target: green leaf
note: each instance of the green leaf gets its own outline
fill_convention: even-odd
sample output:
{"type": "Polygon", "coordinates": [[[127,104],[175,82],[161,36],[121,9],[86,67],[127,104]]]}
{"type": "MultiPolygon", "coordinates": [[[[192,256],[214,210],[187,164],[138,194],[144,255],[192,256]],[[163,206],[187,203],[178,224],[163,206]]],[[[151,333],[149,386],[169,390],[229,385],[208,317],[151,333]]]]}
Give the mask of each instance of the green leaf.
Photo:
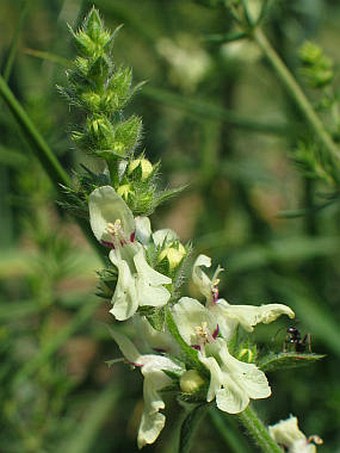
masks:
{"type": "Polygon", "coordinates": [[[248,35],[244,32],[230,32],[232,33],[220,34],[215,34],[206,36],[205,41],[209,42],[220,43],[226,43],[236,41],[243,39],[245,39],[248,35]]]}
{"type": "Polygon", "coordinates": [[[247,439],[239,429],[236,417],[230,414],[223,412],[216,408],[217,407],[212,406],[209,411],[209,417],[219,437],[224,440],[225,447],[225,451],[235,453],[243,453],[249,451],[251,451],[251,447],[247,441],[247,439]]]}
{"type": "Polygon", "coordinates": [[[154,329],[158,331],[162,331],[164,324],[165,318],[163,309],[156,309],[148,315],[147,318],[149,322],[154,329]]]}
{"type": "Polygon", "coordinates": [[[31,2],[27,0],[23,0],[21,3],[20,13],[14,33],[11,44],[6,61],[4,67],[3,75],[6,82],[8,81],[12,72],[13,67],[16,55],[18,51],[18,47],[20,40],[21,33],[22,33],[25,22],[31,2]]]}
{"type": "Polygon", "coordinates": [[[270,120],[259,122],[250,117],[246,118],[242,115],[236,114],[235,111],[225,109],[209,101],[195,97],[179,95],[168,90],[147,86],[141,91],[141,95],[152,100],[183,111],[197,118],[201,121],[203,118],[221,121],[239,128],[248,130],[250,132],[259,132],[268,134],[283,135],[287,134],[287,123],[277,122],[274,123],[270,120]]]}
{"type": "Polygon", "coordinates": [[[284,369],[293,368],[304,366],[311,364],[325,357],[325,355],[310,353],[282,352],[284,353],[273,354],[272,353],[262,358],[258,365],[260,369],[266,372],[269,371],[275,371],[280,369],[284,369]]]}
{"type": "Polygon", "coordinates": [[[200,421],[204,413],[204,411],[207,406],[205,403],[204,405],[200,405],[196,406],[193,410],[191,410],[185,418],[182,424],[180,432],[179,447],[179,453],[186,453],[190,451],[190,449],[193,437],[198,427],[200,421]]]}
{"type": "Polygon", "coordinates": [[[72,436],[65,439],[64,444],[60,446],[61,452],[63,449],[69,453],[84,453],[93,451],[96,449],[95,444],[96,440],[100,443],[100,433],[103,426],[117,410],[117,406],[120,396],[121,389],[114,383],[103,390],[89,406],[85,412],[85,416],[84,417],[72,436]]]}

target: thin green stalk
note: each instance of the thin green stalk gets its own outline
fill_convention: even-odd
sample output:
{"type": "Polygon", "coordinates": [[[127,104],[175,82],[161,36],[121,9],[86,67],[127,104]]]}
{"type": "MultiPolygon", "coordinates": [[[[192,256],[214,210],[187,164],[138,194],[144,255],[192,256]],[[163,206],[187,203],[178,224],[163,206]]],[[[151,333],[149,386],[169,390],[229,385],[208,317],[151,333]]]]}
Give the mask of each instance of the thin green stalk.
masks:
{"type": "Polygon", "coordinates": [[[64,170],[48,145],[38,131],[32,121],[12,92],[2,76],[0,76],[0,94],[22,129],[26,139],[52,181],[58,190],[60,191],[60,183],[66,186],[70,186],[70,180],[67,174],[64,170]]]}
{"type": "Polygon", "coordinates": [[[340,151],[334,142],[318,116],[314,110],[310,102],[291,73],[272,46],[263,32],[260,28],[256,28],[253,30],[252,37],[261,49],[263,53],[272,66],[280,80],[293,99],[303,115],[314,131],[320,142],[332,157],[340,160],[340,151]]]}
{"type": "Polygon", "coordinates": [[[249,451],[249,445],[246,441],[244,437],[240,432],[237,425],[234,425],[235,421],[234,417],[230,415],[230,417],[226,418],[226,414],[214,407],[209,411],[209,415],[211,422],[225,444],[226,451],[233,453],[243,453],[249,451]]]}
{"type": "MultiPolygon", "coordinates": [[[[62,186],[70,186],[71,182],[69,177],[52,151],[44,139],[41,135],[28,115],[10,89],[4,78],[0,74],[0,96],[2,97],[23,131],[25,138],[52,182],[59,193],[63,196],[62,186]]],[[[88,240],[101,256],[99,244],[96,241],[88,224],[84,219],[76,218],[77,222],[88,240]]]]}
{"type": "Polygon", "coordinates": [[[17,51],[20,35],[21,31],[22,31],[23,25],[29,9],[30,3],[28,0],[23,0],[22,3],[21,12],[19,18],[13,37],[12,42],[7,59],[4,70],[4,78],[7,82],[11,74],[15,58],[17,51]]]}
{"type": "Polygon", "coordinates": [[[66,439],[60,446],[60,451],[64,450],[70,453],[90,453],[91,451],[95,451],[95,443],[102,428],[105,423],[109,418],[110,414],[114,414],[122,392],[113,379],[113,384],[108,385],[91,404],[78,427],[75,431],[73,436],[66,439]]]}
{"type": "Polygon", "coordinates": [[[183,96],[173,93],[168,90],[152,87],[144,86],[142,92],[141,90],[140,95],[158,102],[187,112],[201,119],[211,119],[224,122],[238,128],[246,130],[250,132],[257,132],[265,134],[284,135],[287,133],[288,125],[283,123],[265,122],[258,122],[253,119],[243,117],[243,116],[207,101],[187,96],[183,96]]]}
{"type": "Polygon", "coordinates": [[[92,302],[83,306],[73,318],[71,322],[58,332],[49,342],[45,343],[36,356],[27,361],[13,379],[12,384],[13,388],[18,387],[27,379],[31,376],[42,366],[47,363],[49,358],[59,350],[75,332],[76,332],[87,322],[92,318],[94,313],[98,306],[96,303],[92,302]]]}
{"type": "Polygon", "coordinates": [[[259,418],[253,409],[249,405],[244,411],[237,416],[240,422],[255,442],[261,449],[265,453],[282,453],[282,450],[270,436],[268,430],[259,418]]]}

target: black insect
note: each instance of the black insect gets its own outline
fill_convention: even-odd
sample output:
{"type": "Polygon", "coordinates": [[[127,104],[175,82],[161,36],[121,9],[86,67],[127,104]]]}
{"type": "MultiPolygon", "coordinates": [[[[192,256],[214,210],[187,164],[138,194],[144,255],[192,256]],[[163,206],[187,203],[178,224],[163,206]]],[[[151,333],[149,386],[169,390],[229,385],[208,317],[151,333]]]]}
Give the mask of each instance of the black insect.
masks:
{"type": "Polygon", "coordinates": [[[311,337],[309,333],[305,334],[302,338],[300,331],[295,327],[289,327],[287,330],[287,334],[284,343],[284,351],[293,350],[298,353],[311,352],[311,337]]]}

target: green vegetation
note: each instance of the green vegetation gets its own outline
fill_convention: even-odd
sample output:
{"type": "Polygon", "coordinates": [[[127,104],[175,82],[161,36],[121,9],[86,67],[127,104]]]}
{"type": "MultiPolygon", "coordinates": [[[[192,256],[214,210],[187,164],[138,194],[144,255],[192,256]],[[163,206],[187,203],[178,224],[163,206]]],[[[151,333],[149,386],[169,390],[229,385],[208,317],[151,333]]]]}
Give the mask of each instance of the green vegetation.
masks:
{"type": "MultiPolygon", "coordinates": [[[[336,2],[274,1],[164,0],[99,0],[95,2],[109,28],[116,31],[113,50],[111,33],[99,37],[107,53],[95,46],[90,53],[86,36],[77,29],[92,3],[80,0],[21,2],[2,1],[0,7],[0,340],[0,446],[4,452],[137,452],[136,435],[142,410],[142,378],[111,360],[121,355],[104,324],[112,325],[111,305],[95,295],[111,296],[116,283],[116,268],[100,271],[101,283],[99,289],[96,272],[102,267],[101,250],[87,223],[87,197],[94,187],[108,184],[108,177],[135,215],[154,213],[151,221],[157,228],[172,227],[184,243],[193,239],[192,254],[204,253],[214,258],[214,268],[220,263],[225,270],[218,291],[232,304],[287,304],[296,312],[297,320],[280,319],[276,323],[255,328],[255,337],[274,396],[253,406],[268,425],[295,414],[304,433],[320,435],[325,441],[319,451],[332,452],[339,450],[340,394],[338,375],[340,357],[339,310],[340,252],[339,227],[340,209],[340,134],[338,57],[340,9],[336,2]],[[131,160],[122,182],[116,179],[118,161],[137,146],[155,163],[152,173],[140,161],[131,160]],[[312,354],[300,357],[286,341],[287,327],[296,326],[303,336],[310,333],[312,354]],[[108,175],[98,157],[107,161],[108,175]],[[66,22],[72,27],[74,48],[66,22]],[[111,56],[117,68],[112,76],[111,56]]],[[[166,407],[168,423],[157,442],[147,450],[168,453],[177,452],[178,432],[189,431],[197,417],[201,428],[194,433],[195,451],[259,451],[239,429],[240,420],[255,438],[263,429],[250,407],[238,419],[209,407],[204,413],[199,405],[187,418],[173,400],[166,407]]],[[[196,351],[184,344],[189,359],[197,365],[196,351]]],[[[194,286],[186,279],[187,293],[197,298],[194,286]]],[[[97,24],[87,24],[87,31],[97,36],[97,24]]],[[[182,341],[172,317],[167,320],[177,336],[182,341]]],[[[189,448],[184,434],[181,449],[189,448]]],[[[247,349],[249,356],[258,352],[247,349]]]]}

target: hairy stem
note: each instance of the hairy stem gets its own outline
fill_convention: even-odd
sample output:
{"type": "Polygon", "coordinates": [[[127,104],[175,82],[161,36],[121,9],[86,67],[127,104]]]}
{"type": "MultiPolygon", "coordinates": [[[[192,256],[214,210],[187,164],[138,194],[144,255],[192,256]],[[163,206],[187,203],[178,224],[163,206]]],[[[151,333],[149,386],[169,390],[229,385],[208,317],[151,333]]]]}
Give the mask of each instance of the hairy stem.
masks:
{"type": "Polygon", "coordinates": [[[238,415],[238,419],[243,426],[251,437],[264,453],[282,453],[282,450],[270,436],[268,431],[266,427],[262,422],[253,409],[249,405],[243,412],[238,415]]]}
{"type": "Polygon", "coordinates": [[[261,49],[263,53],[272,66],[280,80],[313,130],[318,138],[320,142],[332,157],[340,160],[340,151],[334,142],[318,116],[314,110],[310,102],[291,73],[272,46],[263,32],[260,28],[255,28],[252,33],[252,37],[261,49]]]}

